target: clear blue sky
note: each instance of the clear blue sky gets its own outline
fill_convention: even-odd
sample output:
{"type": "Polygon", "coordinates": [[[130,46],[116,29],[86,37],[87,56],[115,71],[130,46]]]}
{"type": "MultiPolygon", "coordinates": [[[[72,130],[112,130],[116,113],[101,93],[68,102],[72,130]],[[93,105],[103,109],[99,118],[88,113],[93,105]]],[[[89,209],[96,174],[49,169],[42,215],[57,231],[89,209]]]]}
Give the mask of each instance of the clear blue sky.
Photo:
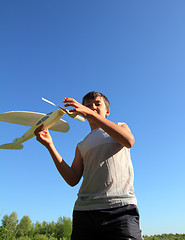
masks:
{"type": "MultiPolygon", "coordinates": [[[[35,1],[15,0],[2,0],[0,4],[0,79],[1,83],[0,106],[0,113],[17,110],[47,113],[55,110],[54,107],[42,101],[41,96],[62,105],[63,97],[73,97],[79,101],[89,90],[97,90],[104,93],[109,99],[111,103],[111,114],[109,119],[115,122],[126,122],[130,127],[136,140],[131,152],[135,173],[135,191],[141,216],[141,225],[144,234],[179,233],[185,232],[185,192],[184,188],[185,176],[184,172],[185,164],[184,138],[185,134],[185,40],[185,2],[181,0],[157,0],[153,1],[143,0],[138,1],[120,0],[96,0],[92,1],[84,0],[75,1],[59,0],[54,1],[44,0],[35,1]]],[[[0,150],[0,218],[16,210],[19,220],[25,215],[29,216],[33,222],[56,221],[61,216],[71,217],[79,186],[72,188],[65,183],[57,171],[46,149],[33,138],[25,143],[22,151],[0,150]]],[[[71,128],[68,133],[51,132],[56,147],[68,164],[72,163],[76,145],[90,130],[87,121],[82,123],[64,116],[71,128]]],[[[0,122],[0,144],[10,142],[16,137],[21,136],[30,128],[23,126],[0,122]]]]}

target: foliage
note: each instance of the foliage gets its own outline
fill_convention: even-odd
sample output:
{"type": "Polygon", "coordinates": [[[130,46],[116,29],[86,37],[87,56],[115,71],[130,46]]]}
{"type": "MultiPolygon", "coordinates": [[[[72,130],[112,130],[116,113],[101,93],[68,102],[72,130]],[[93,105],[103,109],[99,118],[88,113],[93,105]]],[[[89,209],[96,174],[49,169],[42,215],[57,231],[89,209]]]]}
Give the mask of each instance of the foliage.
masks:
{"type": "Polygon", "coordinates": [[[18,237],[32,235],[30,234],[31,232],[32,230],[33,232],[34,226],[31,221],[31,220],[28,216],[24,216],[20,221],[18,225],[17,226],[17,232],[16,236],[18,237]]]}
{"type": "Polygon", "coordinates": [[[16,239],[21,240],[30,240],[32,239],[27,236],[22,236],[16,239]]]}
{"type": "Polygon", "coordinates": [[[1,240],[5,240],[7,235],[7,229],[1,226],[0,229],[0,238],[1,240]]]}
{"type": "Polygon", "coordinates": [[[6,240],[14,240],[15,238],[15,237],[17,230],[18,219],[17,218],[17,214],[16,212],[12,212],[12,213],[9,217],[7,214],[3,217],[2,221],[2,225],[1,229],[2,229],[1,233],[3,234],[3,238],[6,240]]]}
{"type": "Polygon", "coordinates": [[[148,236],[143,236],[144,240],[185,240],[185,234],[164,234],[160,235],[148,236]]]}
{"type": "Polygon", "coordinates": [[[60,217],[57,222],[56,227],[56,235],[60,240],[60,238],[63,239],[67,240],[71,238],[70,237],[72,230],[72,226],[70,218],[62,217],[64,218],[60,217]]]}
{"type": "Polygon", "coordinates": [[[70,240],[71,233],[72,229],[72,223],[70,218],[63,217],[59,217],[57,223],[53,222],[47,223],[49,222],[43,221],[42,223],[36,222],[34,225],[31,220],[28,216],[23,216],[23,218],[19,221],[18,222],[17,215],[14,211],[13,213],[8,216],[7,214],[3,217],[2,221],[2,225],[0,227],[0,239],[3,240],[57,240],[70,240]]]}
{"type": "Polygon", "coordinates": [[[47,236],[43,234],[38,234],[36,235],[35,235],[33,239],[36,240],[49,240],[47,236]]]}

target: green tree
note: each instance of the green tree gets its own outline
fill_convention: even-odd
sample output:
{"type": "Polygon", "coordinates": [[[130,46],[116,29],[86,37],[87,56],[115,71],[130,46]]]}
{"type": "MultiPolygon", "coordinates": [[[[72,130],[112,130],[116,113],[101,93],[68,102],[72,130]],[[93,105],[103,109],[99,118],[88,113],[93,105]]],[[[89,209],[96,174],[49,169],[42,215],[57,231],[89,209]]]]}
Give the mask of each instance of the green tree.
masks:
{"type": "Polygon", "coordinates": [[[37,221],[36,222],[34,228],[34,235],[39,234],[41,232],[42,224],[37,221]]]}
{"type": "Polygon", "coordinates": [[[4,216],[2,220],[2,226],[5,230],[6,228],[6,240],[11,240],[15,239],[16,232],[17,222],[18,224],[17,213],[15,212],[11,212],[13,213],[8,216],[7,214],[5,215],[4,216]]]}
{"type": "Polygon", "coordinates": [[[33,240],[49,240],[49,239],[46,235],[42,234],[38,234],[34,236],[33,240]]]}
{"type": "Polygon", "coordinates": [[[164,234],[160,235],[148,236],[147,235],[143,236],[144,240],[185,240],[185,234],[174,234],[176,235],[172,234],[164,234]]]}
{"type": "Polygon", "coordinates": [[[0,239],[2,240],[6,240],[7,233],[7,229],[1,226],[0,229],[0,239]]]}
{"type": "Polygon", "coordinates": [[[72,223],[70,218],[63,217],[63,235],[66,240],[69,240],[71,238],[72,228],[72,223]]]}
{"type": "MultiPolygon", "coordinates": [[[[49,240],[56,240],[58,239],[54,237],[50,237],[49,240]]],[[[64,239],[63,238],[63,240],[64,240],[64,239]]]]}
{"type": "Polygon", "coordinates": [[[17,226],[17,232],[16,236],[20,237],[21,236],[30,236],[30,233],[34,227],[30,218],[28,217],[30,216],[23,216],[23,218],[22,218],[17,226]]]}
{"type": "Polygon", "coordinates": [[[16,239],[18,240],[33,240],[27,236],[22,236],[18,238],[16,239]]]}
{"type": "Polygon", "coordinates": [[[72,229],[72,223],[70,218],[62,217],[64,218],[60,217],[59,216],[57,223],[56,222],[56,227],[55,238],[56,236],[58,240],[62,239],[69,240],[71,235],[72,229]]]}
{"type": "Polygon", "coordinates": [[[38,234],[46,235],[48,238],[55,237],[56,235],[56,223],[55,225],[54,221],[50,223],[48,223],[45,221],[43,221],[43,223],[36,222],[34,229],[34,236],[38,234]]]}
{"type": "Polygon", "coordinates": [[[63,221],[62,217],[59,217],[57,222],[56,225],[55,237],[57,237],[57,239],[61,240],[59,239],[62,238],[63,236],[63,221]]]}
{"type": "Polygon", "coordinates": [[[52,222],[48,224],[47,229],[47,236],[50,237],[51,240],[53,236],[54,238],[56,230],[56,226],[54,221],[52,221],[52,222]]]}

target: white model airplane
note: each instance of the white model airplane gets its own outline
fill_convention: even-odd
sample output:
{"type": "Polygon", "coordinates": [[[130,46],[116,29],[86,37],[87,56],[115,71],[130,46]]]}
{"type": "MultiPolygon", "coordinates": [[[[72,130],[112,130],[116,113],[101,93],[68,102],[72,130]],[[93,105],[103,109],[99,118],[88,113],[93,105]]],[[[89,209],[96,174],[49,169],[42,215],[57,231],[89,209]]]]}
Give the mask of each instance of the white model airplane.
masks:
{"type": "Polygon", "coordinates": [[[1,121],[18,124],[29,126],[31,126],[31,127],[24,135],[19,138],[14,139],[12,143],[8,143],[6,144],[0,145],[0,149],[22,149],[23,147],[22,143],[30,139],[35,136],[34,132],[36,128],[43,124],[43,128],[48,129],[55,131],[62,132],[67,132],[69,129],[69,125],[65,120],[61,119],[66,112],[70,117],[71,117],[77,120],[84,121],[86,120],[84,118],[80,116],[70,112],[66,109],[59,106],[43,98],[41,99],[51,104],[60,108],[60,109],[57,110],[53,112],[47,114],[32,112],[20,111],[16,111],[6,112],[2,114],[0,114],[0,121],[1,121]]]}

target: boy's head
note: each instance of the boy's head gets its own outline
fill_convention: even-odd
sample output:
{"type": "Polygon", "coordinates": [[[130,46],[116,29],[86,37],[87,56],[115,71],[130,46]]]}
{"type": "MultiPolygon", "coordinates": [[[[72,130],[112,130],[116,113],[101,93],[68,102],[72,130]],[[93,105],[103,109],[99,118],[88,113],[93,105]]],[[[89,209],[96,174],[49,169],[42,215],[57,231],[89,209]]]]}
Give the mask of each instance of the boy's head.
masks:
{"type": "Polygon", "coordinates": [[[89,100],[94,99],[98,97],[101,97],[104,101],[105,105],[108,111],[109,108],[110,110],[110,103],[106,96],[101,93],[97,91],[91,91],[88,93],[83,97],[82,104],[85,105],[85,102],[89,100]]]}

